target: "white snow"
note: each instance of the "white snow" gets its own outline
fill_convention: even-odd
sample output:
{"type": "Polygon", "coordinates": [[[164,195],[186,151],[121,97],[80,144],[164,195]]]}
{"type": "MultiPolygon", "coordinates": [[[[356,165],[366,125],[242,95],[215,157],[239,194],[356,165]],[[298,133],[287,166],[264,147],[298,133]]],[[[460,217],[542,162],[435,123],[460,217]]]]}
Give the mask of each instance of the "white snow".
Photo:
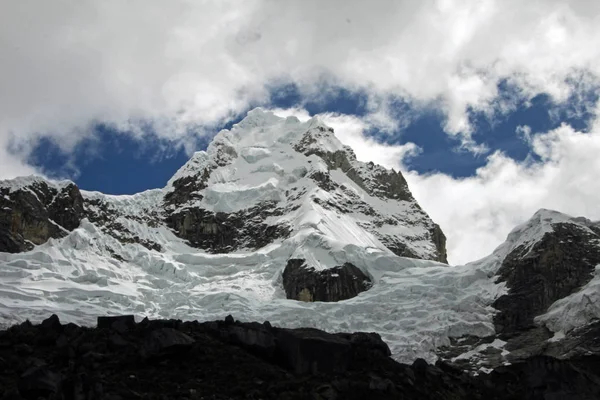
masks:
{"type": "MultiPolygon", "coordinates": [[[[333,257],[337,263],[349,259],[375,278],[374,288],[352,299],[336,303],[303,303],[286,299],[281,286],[281,271],[296,247],[286,243],[255,252],[217,255],[202,253],[188,247],[187,252],[169,250],[162,253],[148,250],[136,244],[123,245],[85,220],[81,226],[64,238],[50,241],[29,252],[17,254],[0,253],[0,324],[7,325],[29,318],[36,322],[55,312],[65,321],[92,325],[97,315],[131,313],[139,316],[206,320],[223,319],[228,313],[243,321],[268,320],[276,325],[291,327],[314,327],[330,331],[376,331],[389,343],[395,358],[406,362],[422,356],[433,362],[435,347],[449,343],[448,336],[459,336],[467,333],[484,336],[493,333],[490,302],[498,290],[483,271],[466,267],[449,267],[435,262],[402,258],[377,249],[346,245],[328,253],[319,247],[311,248],[313,256],[333,257]],[[111,251],[118,254],[126,260],[120,263],[111,257],[111,251]]],[[[303,243],[303,249],[309,249],[315,239],[314,235],[303,243]]],[[[163,242],[165,248],[173,247],[163,242]]]]}
{"type": "Polygon", "coordinates": [[[68,180],[47,180],[41,176],[35,175],[30,175],[28,176],[23,176],[8,180],[0,180],[0,187],[9,189],[9,193],[20,190],[31,190],[28,188],[37,184],[46,184],[51,187],[59,190],[73,183],[72,181],[68,180]]]}

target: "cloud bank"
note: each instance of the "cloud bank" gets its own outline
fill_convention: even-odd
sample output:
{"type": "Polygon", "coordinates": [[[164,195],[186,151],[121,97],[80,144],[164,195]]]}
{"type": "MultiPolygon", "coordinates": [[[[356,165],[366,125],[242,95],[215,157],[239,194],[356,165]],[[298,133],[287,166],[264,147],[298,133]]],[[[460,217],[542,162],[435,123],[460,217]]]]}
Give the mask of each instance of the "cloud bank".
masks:
{"type": "Polygon", "coordinates": [[[447,132],[470,142],[471,130],[466,111],[471,108],[492,114],[511,108],[511,99],[497,99],[497,84],[504,80],[516,86],[519,96],[530,97],[541,92],[550,94],[557,100],[566,100],[572,86],[567,79],[587,70],[590,84],[600,75],[600,31],[597,17],[600,6],[594,2],[541,0],[524,3],[513,0],[455,1],[380,1],[367,7],[362,1],[201,1],[172,1],[167,5],[157,1],[82,1],[76,3],[35,1],[21,2],[3,1],[0,19],[0,146],[4,151],[11,140],[26,143],[40,135],[52,135],[67,149],[86,134],[86,125],[95,120],[127,126],[141,119],[154,121],[162,136],[177,139],[202,126],[219,124],[255,104],[268,101],[268,87],[285,81],[297,84],[305,97],[319,97],[325,80],[351,90],[366,90],[377,105],[388,95],[401,96],[416,104],[439,106],[447,115],[447,132]]]}

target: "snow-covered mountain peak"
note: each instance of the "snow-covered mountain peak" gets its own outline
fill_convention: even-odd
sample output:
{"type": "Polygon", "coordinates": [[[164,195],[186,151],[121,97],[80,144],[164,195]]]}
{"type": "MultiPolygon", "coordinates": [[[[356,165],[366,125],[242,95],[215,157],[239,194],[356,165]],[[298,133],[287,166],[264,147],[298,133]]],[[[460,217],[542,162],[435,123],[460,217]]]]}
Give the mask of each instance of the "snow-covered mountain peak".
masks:
{"type": "MultiPolygon", "coordinates": [[[[48,196],[36,198],[24,188],[0,206],[0,220],[19,244],[5,250],[11,253],[32,250],[21,254],[0,253],[0,266],[8,272],[6,284],[15,296],[24,296],[28,286],[46,288],[45,300],[63,306],[63,297],[88,299],[87,290],[102,294],[98,310],[115,303],[112,309],[150,315],[163,312],[173,317],[203,313],[203,318],[224,312],[248,317],[263,314],[276,321],[315,325],[311,316],[300,321],[288,311],[299,307],[292,299],[320,300],[318,292],[331,289],[340,292],[324,301],[348,299],[378,284],[372,294],[378,298],[398,289],[389,277],[409,269],[426,280],[432,277],[421,270],[427,269],[436,276],[450,274],[451,269],[437,261],[446,262],[445,238],[440,229],[418,205],[401,174],[370,163],[359,162],[350,148],[340,142],[332,129],[316,118],[303,122],[294,117],[282,118],[258,108],[230,129],[219,132],[205,151],[196,152],[177,172],[165,187],[127,196],[111,196],[96,192],[79,191],[75,185],[54,205],[48,196]],[[289,268],[308,272],[305,281],[294,281],[300,285],[327,280],[327,287],[298,287],[303,294],[287,293],[293,285],[284,283],[283,272],[289,268]],[[13,272],[21,282],[16,290],[12,282],[13,272]],[[31,266],[30,273],[23,273],[21,265],[31,266]],[[275,314],[264,310],[276,303],[275,314]],[[10,222],[20,217],[18,225],[10,222]],[[35,201],[34,210],[27,206],[35,201]]],[[[79,302],[71,314],[76,319],[94,314],[83,312],[79,302]]],[[[400,291],[398,293],[425,302],[428,296],[400,291]]],[[[327,309],[345,314],[353,314],[351,302],[347,308],[327,309]]],[[[446,300],[456,301],[452,281],[446,300]]],[[[386,332],[398,331],[399,325],[386,323],[386,332]]],[[[381,308],[377,320],[388,318],[388,311],[381,308]]],[[[374,304],[368,295],[357,303],[374,304]]],[[[407,272],[401,279],[412,281],[412,272],[407,272]]],[[[0,320],[12,320],[0,311],[0,320]]]]}
{"type": "MultiPolygon", "coordinates": [[[[231,164],[236,158],[241,157],[249,164],[255,164],[263,158],[272,158],[284,159],[288,165],[291,155],[301,148],[306,153],[317,150],[332,153],[342,150],[348,152],[350,158],[355,159],[354,155],[351,149],[343,145],[335,135],[333,129],[328,127],[316,117],[304,122],[293,116],[285,118],[277,116],[272,112],[261,108],[257,108],[250,111],[246,117],[229,130],[222,130],[213,138],[206,151],[196,152],[186,164],[180,168],[167,184],[167,190],[172,190],[174,182],[180,179],[194,177],[200,180],[206,179],[213,170],[231,164]]],[[[275,162],[271,162],[267,167],[263,161],[260,167],[264,173],[266,169],[281,171],[281,166],[275,162]]],[[[221,173],[219,179],[223,180],[226,173],[221,173]]],[[[246,175],[252,171],[245,170],[246,175]]],[[[293,169],[299,164],[295,162],[293,169]]]]}
{"type": "Polygon", "coordinates": [[[343,145],[335,136],[332,129],[326,126],[317,116],[302,122],[295,116],[279,117],[272,112],[261,108],[256,108],[248,112],[247,116],[229,130],[224,130],[218,133],[208,151],[212,148],[217,147],[222,143],[239,149],[247,147],[270,148],[276,148],[285,145],[293,145],[303,138],[302,137],[310,132],[319,131],[319,135],[312,135],[321,139],[321,146],[332,152],[343,149],[343,145]]]}
{"type": "Polygon", "coordinates": [[[47,188],[52,188],[56,190],[61,190],[70,185],[75,185],[71,180],[50,180],[38,175],[29,175],[27,176],[23,176],[7,180],[0,180],[0,188],[8,192],[15,192],[19,190],[29,189],[43,186],[47,188]]]}
{"type": "Polygon", "coordinates": [[[492,254],[480,260],[469,263],[472,265],[484,265],[491,273],[495,273],[509,254],[513,253],[514,257],[526,257],[547,234],[555,232],[556,227],[562,224],[567,224],[573,228],[591,234],[595,234],[593,230],[600,230],[600,226],[586,218],[582,217],[575,217],[553,210],[541,208],[533,216],[526,221],[513,228],[503,243],[494,250],[492,254]]]}
{"type": "MultiPolygon", "coordinates": [[[[332,129],[315,117],[303,123],[294,117],[282,118],[260,108],[249,112],[247,117],[230,129],[218,133],[205,152],[197,152],[173,177],[166,188],[165,204],[171,226],[183,237],[199,245],[205,240],[206,235],[190,225],[191,217],[198,223],[198,210],[203,210],[202,221],[212,214],[227,215],[241,227],[260,215],[253,225],[274,229],[278,232],[270,241],[292,240],[298,246],[305,242],[298,236],[307,233],[323,236],[323,243],[329,241],[346,245],[367,246],[405,256],[445,261],[445,239],[440,230],[414,200],[402,175],[371,163],[358,162],[351,149],[340,142],[332,129]]],[[[245,248],[255,248],[259,244],[251,237],[234,241],[233,247],[211,245],[210,250],[219,252],[245,248]]],[[[321,268],[325,265],[315,263],[315,268],[321,268]]]]}
{"type": "Polygon", "coordinates": [[[557,225],[562,224],[571,224],[575,229],[579,229],[592,233],[590,228],[594,224],[589,220],[582,217],[573,217],[557,211],[542,208],[535,213],[529,220],[513,229],[509,234],[502,250],[507,254],[518,248],[521,256],[525,256],[534,246],[538,242],[543,239],[545,235],[554,231],[557,225]]]}

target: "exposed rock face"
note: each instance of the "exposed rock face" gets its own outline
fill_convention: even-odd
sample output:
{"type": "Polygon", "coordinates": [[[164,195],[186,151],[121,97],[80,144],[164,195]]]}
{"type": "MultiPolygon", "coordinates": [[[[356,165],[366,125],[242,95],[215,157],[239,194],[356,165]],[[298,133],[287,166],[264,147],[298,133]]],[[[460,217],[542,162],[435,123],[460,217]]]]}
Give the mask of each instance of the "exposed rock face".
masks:
{"type": "Polygon", "coordinates": [[[436,260],[440,262],[447,263],[446,237],[438,224],[434,224],[430,230],[431,237],[436,247],[437,251],[437,256],[436,260]]]}
{"type": "Polygon", "coordinates": [[[76,228],[79,224],[84,215],[82,195],[76,185],[72,183],[51,184],[40,178],[23,178],[22,184],[0,185],[0,251],[14,253],[29,250],[35,245],[42,244],[50,238],[64,237],[65,233],[76,228]]]}
{"type": "Polygon", "coordinates": [[[273,361],[298,374],[312,374],[342,372],[346,372],[349,368],[356,351],[365,351],[379,357],[389,357],[391,353],[389,348],[378,334],[361,332],[349,334],[340,333],[332,334],[315,329],[304,328],[296,329],[289,329],[273,328],[267,321],[263,324],[234,322],[231,320],[223,322],[212,322],[207,325],[217,334],[220,339],[232,344],[238,345],[259,356],[273,361]]]}
{"type": "MultiPolygon", "coordinates": [[[[339,169],[346,174],[353,181],[371,195],[396,200],[415,201],[402,174],[393,170],[388,170],[371,162],[367,163],[368,169],[375,172],[372,174],[362,174],[353,167],[351,161],[356,162],[356,157],[353,151],[349,148],[332,152],[326,152],[319,149],[312,148],[307,146],[316,142],[310,133],[304,136],[304,139],[294,148],[298,151],[308,156],[315,154],[324,160],[327,164],[328,168],[333,170],[339,169]]],[[[323,127],[320,132],[325,132],[323,127]]]]}
{"type": "Polygon", "coordinates": [[[389,357],[389,349],[378,335],[366,333],[331,334],[313,329],[281,329],[257,323],[222,322],[142,321],[126,331],[115,331],[116,326],[106,329],[83,328],[72,324],[63,325],[54,317],[45,325],[33,325],[27,322],[0,332],[0,399],[81,399],[98,400],[140,398],[159,399],[286,399],[290,400],[375,399],[461,399],[484,400],[533,399],[596,399],[600,394],[600,378],[597,367],[600,360],[597,356],[581,357],[571,361],[539,356],[498,368],[488,374],[470,376],[442,362],[432,365],[419,358],[411,365],[398,364],[389,357]]]}
{"type": "MultiPolygon", "coordinates": [[[[414,215],[425,214],[416,202],[410,191],[407,183],[401,172],[387,169],[372,162],[364,164],[357,161],[354,151],[349,146],[344,146],[342,150],[328,151],[320,147],[319,143],[326,137],[333,134],[333,129],[319,126],[313,130],[308,131],[294,147],[295,150],[307,156],[316,155],[325,162],[329,171],[340,170],[351,180],[371,196],[389,200],[408,202],[412,206],[414,215]],[[357,168],[358,164],[362,168],[357,168]]],[[[364,226],[368,231],[376,235],[391,251],[400,256],[415,258],[420,258],[405,242],[395,237],[389,237],[379,233],[376,226],[364,226]]],[[[445,236],[438,225],[431,223],[428,229],[428,239],[434,243],[436,251],[434,256],[430,258],[447,264],[446,241],[445,236]]],[[[336,184],[331,178],[329,174],[321,171],[310,175],[319,185],[322,189],[330,191],[336,188],[336,184]]],[[[366,208],[364,204],[355,200],[350,208],[366,208]]],[[[368,210],[372,214],[377,214],[376,210],[368,210]]],[[[393,226],[399,222],[391,221],[393,226]]],[[[384,220],[387,224],[390,219],[384,220]]]]}
{"type": "Polygon", "coordinates": [[[318,301],[330,302],[343,300],[351,298],[366,290],[371,287],[371,279],[358,268],[350,263],[320,271],[307,267],[304,259],[289,259],[283,274],[283,285],[288,299],[292,299],[309,302],[318,301]]]}
{"type": "MultiPolygon", "coordinates": [[[[154,205],[158,199],[162,199],[162,190],[152,190],[131,196],[109,196],[96,192],[84,192],[84,201],[85,217],[105,233],[113,237],[123,244],[138,244],[150,250],[163,251],[161,245],[152,239],[141,237],[140,233],[148,231],[148,228],[155,228],[163,225],[163,215],[154,205]],[[131,231],[132,224],[144,227],[136,232],[131,231]]],[[[116,254],[114,258],[121,259],[116,254]]]]}
{"type": "Polygon", "coordinates": [[[289,235],[290,228],[286,224],[274,225],[269,225],[263,222],[266,218],[280,213],[273,203],[265,203],[249,209],[234,213],[213,212],[200,208],[189,207],[173,213],[166,218],[167,224],[175,230],[179,236],[188,240],[191,245],[215,253],[222,253],[231,251],[241,248],[258,249],[278,239],[284,238],[289,235]]]}
{"type": "Polygon", "coordinates": [[[504,244],[497,249],[496,280],[506,284],[507,293],[496,299],[492,304],[499,312],[493,316],[496,334],[486,337],[467,336],[451,340],[451,345],[439,349],[440,356],[464,369],[477,370],[482,367],[492,369],[507,363],[521,363],[537,356],[571,359],[593,354],[600,355],[600,344],[596,339],[600,333],[600,324],[594,321],[593,305],[588,309],[594,300],[587,298],[585,287],[594,277],[600,264],[600,229],[597,224],[583,218],[573,218],[557,212],[541,209],[531,219],[513,230],[504,244]],[[583,299],[584,304],[579,304],[576,315],[564,310],[557,316],[547,312],[571,295],[583,299]],[[556,323],[556,318],[569,320],[556,323]]]}
{"type": "Polygon", "coordinates": [[[596,228],[587,230],[573,223],[555,223],[553,232],[549,232],[529,250],[519,246],[507,256],[498,272],[499,280],[506,281],[509,292],[494,303],[494,307],[500,311],[493,320],[498,333],[511,333],[532,327],[534,317],[545,312],[553,302],[569,295],[591,280],[594,269],[600,262],[600,247],[597,243],[600,239],[600,235],[596,228]]]}

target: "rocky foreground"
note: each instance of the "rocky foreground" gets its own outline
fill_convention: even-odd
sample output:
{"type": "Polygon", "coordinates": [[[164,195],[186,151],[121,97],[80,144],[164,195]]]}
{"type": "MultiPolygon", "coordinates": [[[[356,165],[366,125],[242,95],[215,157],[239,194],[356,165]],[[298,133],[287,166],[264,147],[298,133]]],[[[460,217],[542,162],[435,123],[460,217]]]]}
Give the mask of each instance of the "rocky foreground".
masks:
{"type": "Polygon", "coordinates": [[[592,356],[565,361],[538,355],[520,363],[497,368],[489,374],[472,376],[441,362],[433,366],[420,359],[410,365],[399,364],[391,359],[389,348],[376,333],[331,334],[313,329],[284,329],[272,327],[269,323],[241,323],[229,317],[222,321],[200,323],[175,320],[144,320],[137,324],[132,316],[99,317],[96,329],[69,324],[63,325],[55,314],[37,326],[27,322],[0,332],[0,396],[4,399],[328,399],[600,399],[600,357],[592,356]]]}

